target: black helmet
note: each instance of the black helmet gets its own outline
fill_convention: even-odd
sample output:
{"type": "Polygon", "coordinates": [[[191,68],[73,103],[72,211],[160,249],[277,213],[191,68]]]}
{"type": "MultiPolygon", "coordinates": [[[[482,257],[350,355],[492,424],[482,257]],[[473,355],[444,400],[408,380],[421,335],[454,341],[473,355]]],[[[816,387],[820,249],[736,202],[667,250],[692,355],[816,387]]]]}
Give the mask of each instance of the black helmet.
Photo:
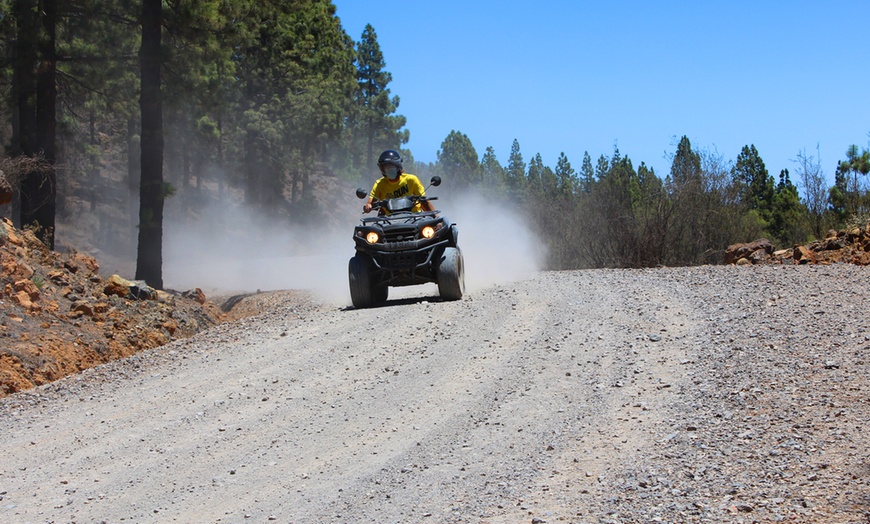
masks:
{"type": "Polygon", "coordinates": [[[386,150],[381,153],[378,159],[378,166],[382,173],[386,165],[394,165],[400,173],[403,172],[402,157],[396,150],[386,150]]]}

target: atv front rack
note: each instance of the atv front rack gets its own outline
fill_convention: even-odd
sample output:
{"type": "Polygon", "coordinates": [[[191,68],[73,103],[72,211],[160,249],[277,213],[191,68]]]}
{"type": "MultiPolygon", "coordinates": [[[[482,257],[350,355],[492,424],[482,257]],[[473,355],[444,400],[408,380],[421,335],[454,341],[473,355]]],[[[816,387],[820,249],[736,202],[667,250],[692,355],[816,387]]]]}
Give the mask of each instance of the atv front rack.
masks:
{"type": "Polygon", "coordinates": [[[411,212],[399,212],[388,215],[381,215],[374,217],[366,217],[361,219],[362,225],[386,225],[403,220],[411,224],[415,223],[421,220],[430,219],[437,217],[439,210],[427,211],[415,213],[411,212]]]}

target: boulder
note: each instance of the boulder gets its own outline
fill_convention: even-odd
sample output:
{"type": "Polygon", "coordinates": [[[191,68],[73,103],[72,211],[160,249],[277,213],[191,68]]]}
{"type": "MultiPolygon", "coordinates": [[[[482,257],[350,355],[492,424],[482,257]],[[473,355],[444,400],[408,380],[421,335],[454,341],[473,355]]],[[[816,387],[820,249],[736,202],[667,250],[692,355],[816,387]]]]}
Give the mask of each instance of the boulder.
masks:
{"type": "Polygon", "coordinates": [[[770,259],[772,253],[767,251],[767,250],[762,248],[754,251],[749,255],[748,259],[754,264],[759,264],[766,261],[766,260],[770,259]]]}
{"type": "Polygon", "coordinates": [[[175,296],[171,293],[166,292],[161,290],[153,290],[155,298],[159,303],[164,304],[170,304],[170,305],[175,303],[175,296]]]}
{"type": "Polygon", "coordinates": [[[793,257],[796,264],[813,264],[817,263],[816,257],[814,252],[805,246],[795,246],[793,257]]]}
{"type": "Polygon", "coordinates": [[[99,265],[98,261],[94,258],[90,256],[80,253],[75,253],[72,257],[72,261],[74,261],[76,265],[84,267],[88,272],[90,274],[97,274],[99,270],[99,265]]]}
{"type": "Polygon", "coordinates": [[[69,280],[65,271],[59,270],[54,270],[47,273],[47,278],[54,283],[60,286],[69,286],[69,280]]]}
{"type": "Polygon", "coordinates": [[[834,250],[839,250],[844,248],[849,244],[845,238],[831,237],[825,240],[821,245],[821,250],[831,251],[834,250]]]}
{"type": "Polygon", "coordinates": [[[144,280],[135,280],[129,282],[132,284],[129,289],[131,294],[137,299],[142,300],[158,300],[158,294],[156,289],[149,287],[144,280]]]}
{"type": "Polygon", "coordinates": [[[743,243],[733,244],[728,247],[725,252],[725,264],[736,264],[741,258],[745,258],[754,263],[760,262],[771,256],[773,252],[773,245],[768,239],[759,239],[749,243],[743,243]]]}
{"type": "Polygon", "coordinates": [[[18,246],[23,246],[24,242],[18,232],[14,227],[11,221],[6,218],[2,219],[3,226],[5,230],[5,237],[7,242],[13,245],[18,246]]]}
{"type": "Polygon", "coordinates": [[[13,285],[15,292],[22,292],[26,293],[31,301],[35,301],[39,300],[40,294],[39,290],[35,284],[30,280],[18,280],[13,285]]]}
{"type": "Polygon", "coordinates": [[[206,297],[203,291],[199,288],[194,288],[196,289],[185,291],[182,295],[183,297],[194,300],[200,304],[204,304],[206,301],[206,297]]]}
{"type": "Polygon", "coordinates": [[[158,300],[158,295],[157,291],[150,287],[143,281],[132,281],[124,279],[116,274],[112,274],[106,282],[103,292],[107,295],[115,295],[124,298],[130,298],[140,300],[158,300]]]}
{"type": "Polygon", "coordinates": [[[84,315],[89,317],[93,317],[96,313],[93,305],[88,302],[89,301],[81,300],[74,303],[71,307],[71,312],[78,313],[77,317],[78,316],[84,315]]]}
{"type": "Polygon", "coordinates": [[[12,296],[13,301],[17,303],[26,309],[30,309],[34,306],[28,295],[25,291],[19,291],[12,296]]]}
{"type": "Polygon", "coordinates": [[[106,295],[110,296],[114,295],[123,298],[129,298],[130,294],[130,282],[116,274],[112,274],[106,282],[106,285],[103,291],[106,295]]]}

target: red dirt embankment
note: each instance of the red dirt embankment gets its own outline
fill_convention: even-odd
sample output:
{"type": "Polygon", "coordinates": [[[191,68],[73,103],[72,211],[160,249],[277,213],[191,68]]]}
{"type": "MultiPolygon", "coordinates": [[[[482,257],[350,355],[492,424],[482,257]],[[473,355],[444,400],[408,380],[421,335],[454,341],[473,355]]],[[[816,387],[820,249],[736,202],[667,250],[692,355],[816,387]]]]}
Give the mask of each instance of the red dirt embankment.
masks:
{"type": "Polygon", "coordinates": [[[99,264],[94,258],[80,253],[62,254],[48,250],[31,231],[16,230],[6,218],[0,220],[0,358],[0,397],[46,383],[93,366],[128,356],[142,350],[162,345],[173,339],[187,337],[227,319],[218,306],[206,300],[201,291],[195,290],[181,294],[158,292],[144,288],[144,284],[126,281],[115,275],[105,280],[98,274],[99,264]],[[136,299],[131,290],[142,298],[136,299]]]}

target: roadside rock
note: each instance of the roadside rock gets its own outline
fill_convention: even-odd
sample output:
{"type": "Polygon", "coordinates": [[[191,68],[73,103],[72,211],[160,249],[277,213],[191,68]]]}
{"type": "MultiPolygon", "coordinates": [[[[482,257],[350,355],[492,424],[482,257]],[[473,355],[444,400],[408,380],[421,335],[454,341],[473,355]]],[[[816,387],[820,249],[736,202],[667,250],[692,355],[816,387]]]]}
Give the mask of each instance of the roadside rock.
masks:
{"type": "Polygon", "coordinates": [[[738,265],[767,264],[825,265],[843,263],[865,266],[870,265],[870,224],[864,227],[854,227],[842,230],[829,230],[823,239],[774,252],[771,244],[766,238],[747,243],[729,245],[725,252],[725,263],[738,265]]]}
{"type": "Polygon", "coordinates": [[[793,251],[793,258],[795,263],[800,264],[813,264],[817,263],[816,258],[812,250],[805,246],[796,246],[793,251]]]}
{"type": "Polygon", "coordinates": [[[728,247],[725,252],[725,264],[736,264],[741,259],[746,259],[754,264],[762,262],[769,258],[773,251],[773,245],[768,239],[759,239],[749,243],[743,243],[733,244],[728,247]]]}

